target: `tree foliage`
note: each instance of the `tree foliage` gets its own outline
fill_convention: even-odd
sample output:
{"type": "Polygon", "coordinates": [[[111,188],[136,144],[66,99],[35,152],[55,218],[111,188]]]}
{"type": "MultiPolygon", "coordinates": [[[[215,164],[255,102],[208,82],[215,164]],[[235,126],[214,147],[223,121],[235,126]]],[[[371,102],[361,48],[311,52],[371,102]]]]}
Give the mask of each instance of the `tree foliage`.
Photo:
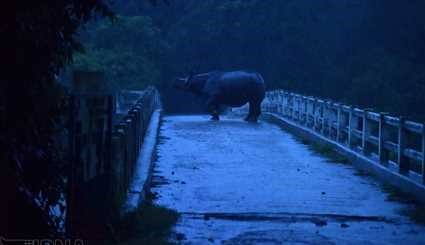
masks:
{"type": "Polygon", "coordinates": [[[199,71],[217,70],[248,69],[257,70],[263,74],[269,89],[282,88],[306,94],[329,98],[347,103],[408,116],[418,120],[424,120],[425,88],[425,44],[425,15],[425,0],[403,1],[392,0],[386,1],[352,0],[271,0],[267,1],[255,0],[226,0],[220,1],[208,0],[202,1],[187,0],[171,3],[171,8],[145,11],[161,29],[170,47],[169,60],[171,64],[164,73],[170,79],[193,68],[199,71]]]}
{"type": "MultiPolygon", "coordinates": [[[[84,50],[79,36],[82,27],[89,23],[94,23],[105,17],[115,21],[115,15],[111,9],[116,7],[111,0],[61,0],[27,1],[18,0],[4,4],[0,10],[0,28],[1,40],[0,51],[2,55],[0,81],[0,191],[2,198],[0,205],[0,236],[33,238],[54,235],[63,224],[64,201],[66,193],[67,169],[65,142],[67,137],[66,132],[67,105],[68,101],[67,92],[59,81],[59,75],[65,67],[71,63],[76,52],[87,65],[109,66],[129,60],[135,63],[150,63],[139,57],[134,57],[131,49],[120,53],[119,57],[111,57],[110,53],[99,53],[100,58],[91,60],[81,54],[84,50]]],[[[128,69],[125,73],[133,74],[136,68],[120,67],[117,71],[128,69]]],[[[147,1],[136,1],[140,3],[149,2],[153,4],[161,1],[151,0],[147,1]]],[[[137,21],[137,17],[129,21],[137,21]]],[[[144,46],[139,42],[139,48],[144,46]]]]}
{"type": "Polygon", "coordinates": [[[74,60],[73,69],[98,70],[103,70],[108,78],[112,88],[142,89],[149,84],[154,84],[160,80],[160,65],[166,45],[161,38],[159,29],[154,26],[150,17],[142,16],[119,16],[114,23],[103,21],[86,30],[82,39],[86,47],[85,51],[76,55],[74,60]]]}
{"type": "Polygon", "coordinates": [[[80,26],[97,16],[113,16],[105,0],[49,0],[47,1],[14,1],[3,5],[0,11],[0,32],[2,38],[0,48],[2,56],[0,79],[0,184],[2,200],[0,210],[0,235],[20,237],[40,237],[56,231],[61,221],[60,219],[51,219],[57,211],[53,210],[53,206],[60,210],[65,177],[63,155],[57,146],[59,143],[54,136],[63,131],[63,115],[66,102],[63,90],[56,81],[56,77],[62,67],[71,61],[73,52],[82,48],[76,36],[80,26]]]}

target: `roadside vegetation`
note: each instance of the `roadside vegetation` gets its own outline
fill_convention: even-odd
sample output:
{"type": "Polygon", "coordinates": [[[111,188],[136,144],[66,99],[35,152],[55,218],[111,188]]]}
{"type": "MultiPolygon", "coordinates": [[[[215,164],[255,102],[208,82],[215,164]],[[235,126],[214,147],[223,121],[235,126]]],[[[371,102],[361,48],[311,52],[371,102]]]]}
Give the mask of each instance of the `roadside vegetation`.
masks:
{"type": "MultiPolygon", "coordinates": [[[[355,169],[354,175],[359,176],[365,178],[371,178],[375,181],[379,183],[381,190],[387,194],[387,201],[405,203],[407,206],[399,211],[399,213],[410,218],[410,219],[419,224],[425,225],[425,206],[414,199],[411,194],[406,193],[402,191],[398,188],[394,186],[387,184],[383,183],[375,178],[374,176],[367,172],[359,169],[355,169]]],[[[329,146],[319,144],[300,137],[295,137],[296,140],[309,148],[313,152],[325,158],[328,162],[333,163],[346,164],[350,164],[349,160],[342,154],[337,152],[336,150],[329,146]]]]}
{"type": "Polygon", "coordinates": [[[407,207],[400,210],[399,209],[399,213],[408,217],[415,222],[419,224],[425,225],[425,205],[421,204],[413,199],[411,195],[407,193],[405,193],[401,191],[396,187],[391,185],[386,184],[382,184],[381,187],[384,192],[388,194],[387,199],[389,201],[401,202],[407,204],[407,207]]]}
{"type": "Polygon", "coordinates": [[[167,240],[171,234],[172,228],[180,217],[176,211],[155,205],[151,203],[142,204],[138,209],[128,213],[116,224],[111,227],[111,236],[109,240],[104,243],[113,245],[115,244],[126,245],[162,245],[173,244],[167,240]]]}
{"type": "Polygon", "coordinates": [[[329,146],[323,145],[305,140],[301,140],[302,143],[308,146],[309,149],[317,154],[318,154],[324,157],[327,161],[333,163],[346,164],[350,163],[346,157],[339,153],[333,148],[329,146]]]}

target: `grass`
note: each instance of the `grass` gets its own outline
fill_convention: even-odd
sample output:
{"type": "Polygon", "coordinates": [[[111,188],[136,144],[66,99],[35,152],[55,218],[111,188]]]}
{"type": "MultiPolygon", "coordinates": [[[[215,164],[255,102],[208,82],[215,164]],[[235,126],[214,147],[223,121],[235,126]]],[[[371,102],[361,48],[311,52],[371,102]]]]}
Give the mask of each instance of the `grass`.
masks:
{"type": "MultiPolygon", "coordinates": [[[[121,220],[111,227],[111,239],[106,244],[115,245],[113,244],[128,245],[162,245],[173,244],[166,239],[170,236],[172,228],[176,223],[180,215],[174,210],[169,209],[153,204],[153,200],[157,198],[156,193],[149,191],[146,194],[145,204],[143,204],[135,210],[126,214],[121,220]]],[[[158,144],[160,144],[169,139],[169,138],[158,135],[158,144]]],[[[156,162],[158,158],[158,153],[156,148],[154,151],[152,162],[156,162]]],[[[163,120],[161,120],[159,125],[163,125],[163,120]]]]}
{"type": "Polygon", "coordinates": [[[328,159],[328,162],[337,163],[346,164],[348,163],[348,159],[336,151],[332,148],[328,146],[325,146],[316,144],[312,144],[309,148],[313,151],[323,156],[328,159]]]}
{"type": "MultiPolygon", "coordinates": [[[[118,221],[114,224],[110,225],[109,232],[109,239],[99,244],[116,245],[161,245],[174,244],[166,239],[170,237],[172,228],[176,223],[179,218],[179,213],[174,210],[169,209],[153,204],[153,202],[157,197],[156,193],[148,191],[145,198],[145,202],[137,208],[137,209],[126,214],[118,221]]],[[[156,162],[158,158],[158,153],[156,148],[153,155],[153,162],[156,162]]],[[[158,139],[159,143],[168,139],[164,137],[158,139]]]]}
{"type": "MultiPolygon", "coordinates": [[[[422,205],[415,201],[410,194],[402,192],[399,188],[386,184],[382,184],[381,188],[384,192],[388,194],[387,201],[391,201],[403,203],[409,205],[406,207],[399,211],[399,213],[408,217],[415,222],[422,225],[425,225],[425,205],[422,205]]],[[[314,152],[323,156],[328,159],[328,162],[347,164],[349,163],[348,159],[343,156],[330,147],[326,146],[322,146],[303,139],[302,138],[301,142],[309,147],[314,152]]],[[[355,175],[365,177],[372,177],[367,171],[357,170],[355,175]]]]}
{"type": "Polygon", "coordinates": [[[320,155],[327,159],[327,161],[333,163],[348,164],[349,162],[347,158],[332,148],[332,147],[311,142],[311,141],[301,138],[296,137],[296,140],[305,145],[312,151],[319,155],[320,155]]]}
{"type": "Polygon", "coordinates": [[[391,185],[385,184],[383,184],[381,188],[384,192],[388,194],[387,200],[390,201],[400,202],[408,205],[408,206],[400,210],[399,209],[399,213],[408,217],[415,222],[419,224],[425,225],[425,205],[422,205],[414,200],[411,196],[410,194],[402,192],[398,188],[391,185]]]}
{"type": "MultiPolygon", "coordinates": [[[[401,202],[408,206],[399,211],[400,214],[408,217],[415,222],[422,225],[425,225],[425,205],[419,203],[412,198],[412,195],[403,192],[399,189],[391,185],[385,184],[381,184],[381,190],[388,194],[387,201],[401,202]]],[[[311,150],[317,154],[322,156],[328,160],[328,162],[334,163],[349,164],[349,160],[331,147],[312,142],[304,138],[295,135],[295,139],[299,142],[307,146],[311,150]]],[[[362,170],[357,170],[355,174],[357,176],[366,177],[370,177],[376,179],[374,176],[367,172],[362,170]]],[[[389,156],[390,159],[396,159],[396,154],[390,151],[389,156]]],[[[383,182],[377,181],[381,183],[383,182]]],[[[272,122],[274,121],[270,120],[272,122]]]]}
{"type": "Polygon", "coordinates": [[[387,184],[383,184],[382,183],[381,188],[384,192],[388,194],[387,199],[389,201],[393,201],[411,204],[411,203],[415,203],[414,202],[409,196],[409,195],[403,192],[397,188],[391,185],[387,184]]]}
{"type": "Polygon", "coordinates": [[[111,226],[111,238],[102,244],[107,244],[112,245],[116,244],[125,245],[161,245],[172,244],[166,240],[170,233],[172,228],[178,220],[179,215],[176,211],[155,205],[149,203],[141,205],[138,209],[128,213],[117,223],[111,226]]]}
{"type": "MultiPolygon", "coordinates": [[[[176,223],[180,215],[174,210],[169,209],[153,204],[153,202],[157,197],[156,193],[149,191],[146,194],[145,204],[143,204],[135,210],[126,214],[119,222],[112,227],[112,239],[106,244],[115,245],[113,244],[128,245],[161,245],[174,244],[166,240],[171,234],[171,229],[176,223]]],[[[153,162],[156,162],[158,158],[158,153],[156,148],[153,155],[153,162]]],[[[158,144],[168,139],[169,138],[158,136],[158,144]]]]}
{"type": "Polygon", "coordinates": [[[401,213],[402,214],[407,216],[413,220],[415,222],[422,225],[425,225],[425,207],[423,206],[415,205],[415,207],[407,209],[402,210],[401,213]]]}
{"type": "Polygon", "coordinates": [[[362,170],[356,169],[356,172],[354,174],[355,176],[366,177],[373,177],[369,172],[362,170]]]}
{"type": "MultiPolygon", "coordinates": [[[[323,145],[316,143],[294,134],[290,134],[294,136],[295,140],[305,145],[312,151],[319,155],[323,156],[328,162],[333,163],[348,164],[349,162],[347,158],[329,146],[323,145]]],[[[265,118],[263,117],[264,120],[268,121],[277,125],[285,131],[286,131],[284,127],[280,124],[279,123],[275,123],[277,119],[269,118],[265,118]]]]}
{"type": "MultiPolygon", "coordinates": [[[[103,244],[113,245],[117,244],[124,245],[162,245],[173,244],[166,239],[171,235],[172,226],[173,227],[179,218],[179,213],[173,210],[153,204],[153,200],[157,198],[157,194],[150,191],[146,192],[146,201],[135,210],[124,215],[116,224],[112,225],[110,229],[111,238],[103,244]]],[[[157,135],[158,145],[169,139],[168,137],[157,135]]],[[[158,158],[158,153],[156,148],[152,157],[152,161],[156,162],[158,158]]],[[[159,125],[163,125],[163,120],[161,120],[159,125]]]]}

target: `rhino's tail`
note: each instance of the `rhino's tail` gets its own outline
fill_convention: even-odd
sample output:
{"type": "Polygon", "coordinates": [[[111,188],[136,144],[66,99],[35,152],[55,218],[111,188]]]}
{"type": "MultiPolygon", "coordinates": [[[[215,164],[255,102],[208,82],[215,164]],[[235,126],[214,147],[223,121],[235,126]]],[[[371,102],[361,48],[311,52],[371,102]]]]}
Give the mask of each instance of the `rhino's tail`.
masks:
{"type": "Polygon", "coordinates": [[[257,72],[255,72],[255,75],[258,80],[263,82],[264,84],[264,80],[261,74],[257,72]]]}
{"type": "Polygon", "coordinates": [[[263,85],[265,89],[265,82],[261,74],[257,72],[255,72],[255,76],[257,80],[257,82],[263,84],[263,85]]]}
{"type": "Polygon", "coordinates": [[[255,72],[256,84],[260,86],[259,91],[260,95],[259,93],[260,101],[262,101],[264,99],[265,95],[266,87],[265,82],[261,74],[257,72],[255,72]]]}

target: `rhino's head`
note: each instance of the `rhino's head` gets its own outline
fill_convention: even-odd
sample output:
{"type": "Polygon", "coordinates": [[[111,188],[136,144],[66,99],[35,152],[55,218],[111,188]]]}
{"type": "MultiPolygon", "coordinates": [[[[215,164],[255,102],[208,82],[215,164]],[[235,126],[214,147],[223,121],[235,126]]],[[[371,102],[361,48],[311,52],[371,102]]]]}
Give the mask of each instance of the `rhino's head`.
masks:
{"type": "Polygon", "coordinates": [[[193,75],[194,74],[191,74],[187,77],[183,78],[176,78],[173,84],[173,88],[174,88],[185,91],[190,91],[190,85],[193,75]]]}
{"type": "Polygon", "coordinates": [[[202,94],[202,90],[205,83],[205,79],[202,78],[198,75],[194,75],[192,72],[188,77],[182,78],[176,78],[173,84],[173,87],[177,89],[198,94],[202,94]]]}

